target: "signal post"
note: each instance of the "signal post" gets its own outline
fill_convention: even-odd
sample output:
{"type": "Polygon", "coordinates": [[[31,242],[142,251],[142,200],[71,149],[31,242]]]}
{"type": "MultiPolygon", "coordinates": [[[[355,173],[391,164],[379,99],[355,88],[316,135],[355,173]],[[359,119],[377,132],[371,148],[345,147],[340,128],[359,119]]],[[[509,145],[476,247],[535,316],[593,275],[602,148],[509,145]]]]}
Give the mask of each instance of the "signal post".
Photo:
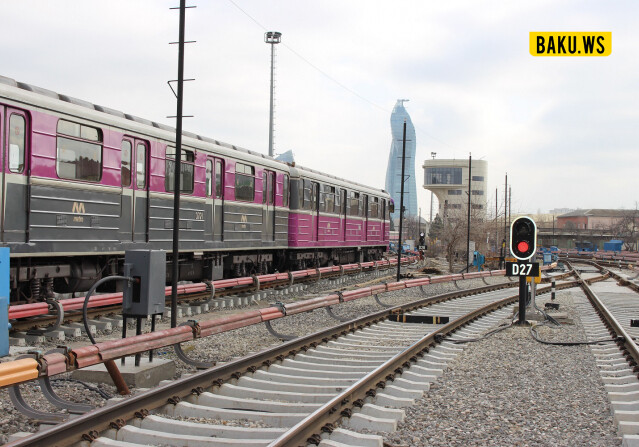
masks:
{"type": "Polygon", "coordinates": [[[526,325],[526,307],[527,293],[526,278],[539,276],[539,263],[530,262],[536,251],[536,246],[537,228],[535,222],[530,217],[519,217],[512,222],[510,232],[510,249],[511,253],[517,260],[517,262],[506,262],[506,276],[519,276],[519,316],[517,325],[526,325]]]}

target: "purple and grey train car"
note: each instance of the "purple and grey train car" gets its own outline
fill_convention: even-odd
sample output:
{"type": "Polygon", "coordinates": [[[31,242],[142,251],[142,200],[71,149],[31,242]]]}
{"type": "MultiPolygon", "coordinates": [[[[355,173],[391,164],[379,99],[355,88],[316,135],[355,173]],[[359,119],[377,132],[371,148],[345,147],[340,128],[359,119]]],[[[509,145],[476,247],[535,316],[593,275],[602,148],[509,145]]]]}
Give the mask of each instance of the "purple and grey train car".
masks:
{"type": "Polygon", "coordinates": [[[309,169],[292,167],[290,171],[291,177],[291,202],[289,218],[289,262],[296,268],[314,267],[320,265],[380,260],[388,243],[389,229],[390,197],[386,192],[347,181],[309,169]]]}
{"type": "MultiPolygon", "coordinates": [[[[173,184],[175,160],[174,128],[0,76],[0,138],[2,142],[1,243],[11,249],[12,302],[36,301],[50,294],[86,291],[100,277],[121,272],[124,250],[146,248],[171,250],[172,243],[173,184]]],[[[180,280],[209,280],[282,270],[308,264],[323,265],[330,263],[379,258],[388,243],[388,197],[387,193],[306,169],[295,168],[257,153],[184,131],[182,145],[180,231],[180,280]]]]}

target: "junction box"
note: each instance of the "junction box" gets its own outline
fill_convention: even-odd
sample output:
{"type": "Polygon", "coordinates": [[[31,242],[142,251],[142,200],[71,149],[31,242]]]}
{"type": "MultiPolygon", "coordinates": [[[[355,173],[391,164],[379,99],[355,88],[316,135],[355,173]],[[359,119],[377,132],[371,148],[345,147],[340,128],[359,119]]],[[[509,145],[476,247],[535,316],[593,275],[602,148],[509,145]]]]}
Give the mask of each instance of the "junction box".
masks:
{"type": "Polygon", "coordinates": [[[125,252],[124,276],[132,277],[136,280],[127,282],[123,294],[123,315],[130,317],[145,317],[151,315],[163,314],[165,306],[166,258],[166,252],[162,250],[129,250],[125,252]]]}

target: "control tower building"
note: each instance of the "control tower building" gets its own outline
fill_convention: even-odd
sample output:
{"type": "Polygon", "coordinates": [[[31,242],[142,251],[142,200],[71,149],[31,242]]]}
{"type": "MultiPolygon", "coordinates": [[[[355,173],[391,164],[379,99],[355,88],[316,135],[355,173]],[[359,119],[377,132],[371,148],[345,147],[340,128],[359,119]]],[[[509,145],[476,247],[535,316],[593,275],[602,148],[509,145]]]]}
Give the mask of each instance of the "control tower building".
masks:
{"type": "Polygon", "coordinates": [[[406,121],[405,179],[404,194],[405,217],[418,215],[415,169],[416,139],[415,129],[411,119],[404,106],[405,99],[398,99],[391,115],[391,126],[392,140],[387,168],[385,188],[391,196],[395,204],[395,212],[391,216],[392,219],[399,219],[399,213],[401,190],[403,127],[404,121],[406,121]]]}
{"type": "MultiPolygon", "coordinates": [[[[468,196],[469,172],[467,159],[435,159],[423,161],[424,174],[424,182],[423,187],[433,192],[437,198],[440,207],[434,211],[443,218],[457,218],[467,212],[468,204],[468,196]]],[[[471,163],[471,206],[474,211],[472,215],[485,216],[487,211],[487,161],[474,159],[471,163]]]]}

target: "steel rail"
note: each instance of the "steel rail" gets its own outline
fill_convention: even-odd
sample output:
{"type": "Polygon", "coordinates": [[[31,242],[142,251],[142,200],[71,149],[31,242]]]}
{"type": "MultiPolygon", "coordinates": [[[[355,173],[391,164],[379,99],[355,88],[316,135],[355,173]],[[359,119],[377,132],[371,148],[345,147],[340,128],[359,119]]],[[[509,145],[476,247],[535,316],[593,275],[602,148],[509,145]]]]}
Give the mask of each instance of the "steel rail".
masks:
{"type": "Polygon", "coordinates": [[[616,279],[621,285],[629,288],[633,290],[639,294],[639,285],[627,280],[617,273],[603,267],[599,261],[593,261],[589,260],[587,261],[581,260],[578,262],[583,262],[596,267],[600,269],[600,271],[604,271],[612,277],[616,279]]]}
{"type": "MultiPolygon", "coordinates": [[[[451,322],[418,340],[403,351],[397,354],[309,415],[277,439],[270,443],[267,447],[284,447],[299,446],[304,447],[310,444],[317,444],[321,433],[325,432],[330,433],[334,428],[336,423],[343,417],[349,417],[364,399],[376,393],[376,389],[384,386],[385,381],[394,381],[395,375],[400,374],[420,357],[428,353],[430,347],[440,342],[442,338],[483,315],[503,307],[517,302],[519,295],[513,295],[477,309],[451,322]]],[[[560,285],[562,289],[579,286],[577,280],[560,285]]],[[[538,293],[548,293],[552,288],[547,287],[538,289],[538,293]]]]}
{"type": "Polygon", "coordinates": [[[579,273],[575,271],[576,276],[581,283],[581,287],[584,291],[587,297],[608,328],[613,338],[616,338],[618,346],[621,348],[634,372],[639,379],[639,348],[632,338],[601,300],[589,286],[587,280],[582,279],[579,273]]]}
{"type": "MultiPolygon", "coordinates": [[[[33,303],[34,310],[21,319],[13,319],[11,313],[16,314],[15,310],[10,309],[9,317],[12,322],[11,332],[17,332],[21,330],[32,330],[55,322],[58,317],[46,313],[38,307],[40,303],[33,303]]],[[[359,269],[352,268],[339,271],[323,272],[319,271],[311,275],[295,277],[295,283],[299,284],[316,282],[320,279],[330,279],[346,275],[352,275],[360,273],[359,269]]],[[[121,312],[121,296],[110,298],[106,300],[109,304],[88,308],[89,315],[94,318],[102,315],[117,314],[121,312]],[[114,300],[118,302],[114,305],[110,305],[114,300]]],[[[252,277],[250,284],[231,285],[224,288],[216,285],[215,292],[215,298],[249,292],[257,288],[252,277]]],[[[211,298],[211,292],[190,292],[188,290],[179,297],[181,304],[211,298]]],[[[258,278],[259,290],[266,290],[291,284],[289,279],[278,279],[267,282],[262,282],[258,278]]],[[[82,313],[74,309],[64,311],[64,321],[82,321],[82,313]]],[[[363,271],[367,273],[394,268],[396,264],[383,264],[375,266],[365,266],[363,271]]],[[[63,306],[65,301],[60,299],[59,303],[63,306]]],[[[102,295],[96,295],[97,300],[101,299],[102,295]]],[[[170,295],[165,302],[170,303],[170,295]]],[[[407,266],[410,261],[403,261],[407,266]]],[[[238,281],[244,279],[238,277],[238,281]]],[[[49,306],[43,303],[45,308],[49,306]]],[[[44,331],[48,330],[45,326],[44,331]]],[[[222,280],[226,282],[231,280],[222,280]]]]}
{"type": "Polygon", "coordinates": [[[226,364],[213,367],[106,407],[99,408],[73,419],[9,444],[7,446],[69,446],[81,441],[90,441],[96,438],[100,432],[109,428],[120,427],[124,421],[138,417],[143,417],[150,411],[170,403],[174,404],[201,388],[205,389],[212,386],[219,386],[226,381],[238,378],[246,372],[252,372],[261,367],[266,366],[301,351],[305,351],[322,343],[386,319],[394,313],[412,311],[428,305],[460,297],[494,291],[512,287],[510,282],[453,292],[418,300],[379,311],[284,343],[276,347],[259,352],[226,364]]]}
{"type": "MultiPolygon", "coordinates": [[[[300,270],[288,273],[276,273],[238,278],[224,279],[213,281],[209,284],[199,283],[180,285],[178,290],[183,296],[184,301],[201,299],[216,296],[226,296],[253,290],[266,289],[292,284],[292,282],[301,283],[317,281],[321,278],[332,278],[346,274],[350,275],[359,273],[376,271],[381,268],[388,269],[395,267],[397,260],[393,259],[385,261],[375,261],[314,269],[300,270]]],[[[9,319],[20,323],[19,318],[23,318],[49,315],[49,305],[43,301],[36,303],[11,305],[9,309],[9,319]]],[[[117,308],[122,302],[122,292],[93,296],[89,302],[89,309],[112,307],[117,308]]],[[[65,312],[81,309],[84,301],[84,297],[77,298],[66,298],[58,301],[65,312]]],[[[401,264],[408,265],[414,261],[414,257],[404,257],[401,264]]],[[[167,302],[170,302],[170,286],[164,289],[167,296],[167,302]]]]}
{"type": "Polygon", "coordinates": [[[639,260],[622,259],[614,260],[610,260],[593,257],[588,258],[584,257],[573,257],[568,256],[564,257],[560,257],[560,260],[570,262],[583,262],[587,263],[588,261],[592,262],[596,262],[601,265],[619,267],[629,267],[637,265],[639,262],[639,260]]]}

